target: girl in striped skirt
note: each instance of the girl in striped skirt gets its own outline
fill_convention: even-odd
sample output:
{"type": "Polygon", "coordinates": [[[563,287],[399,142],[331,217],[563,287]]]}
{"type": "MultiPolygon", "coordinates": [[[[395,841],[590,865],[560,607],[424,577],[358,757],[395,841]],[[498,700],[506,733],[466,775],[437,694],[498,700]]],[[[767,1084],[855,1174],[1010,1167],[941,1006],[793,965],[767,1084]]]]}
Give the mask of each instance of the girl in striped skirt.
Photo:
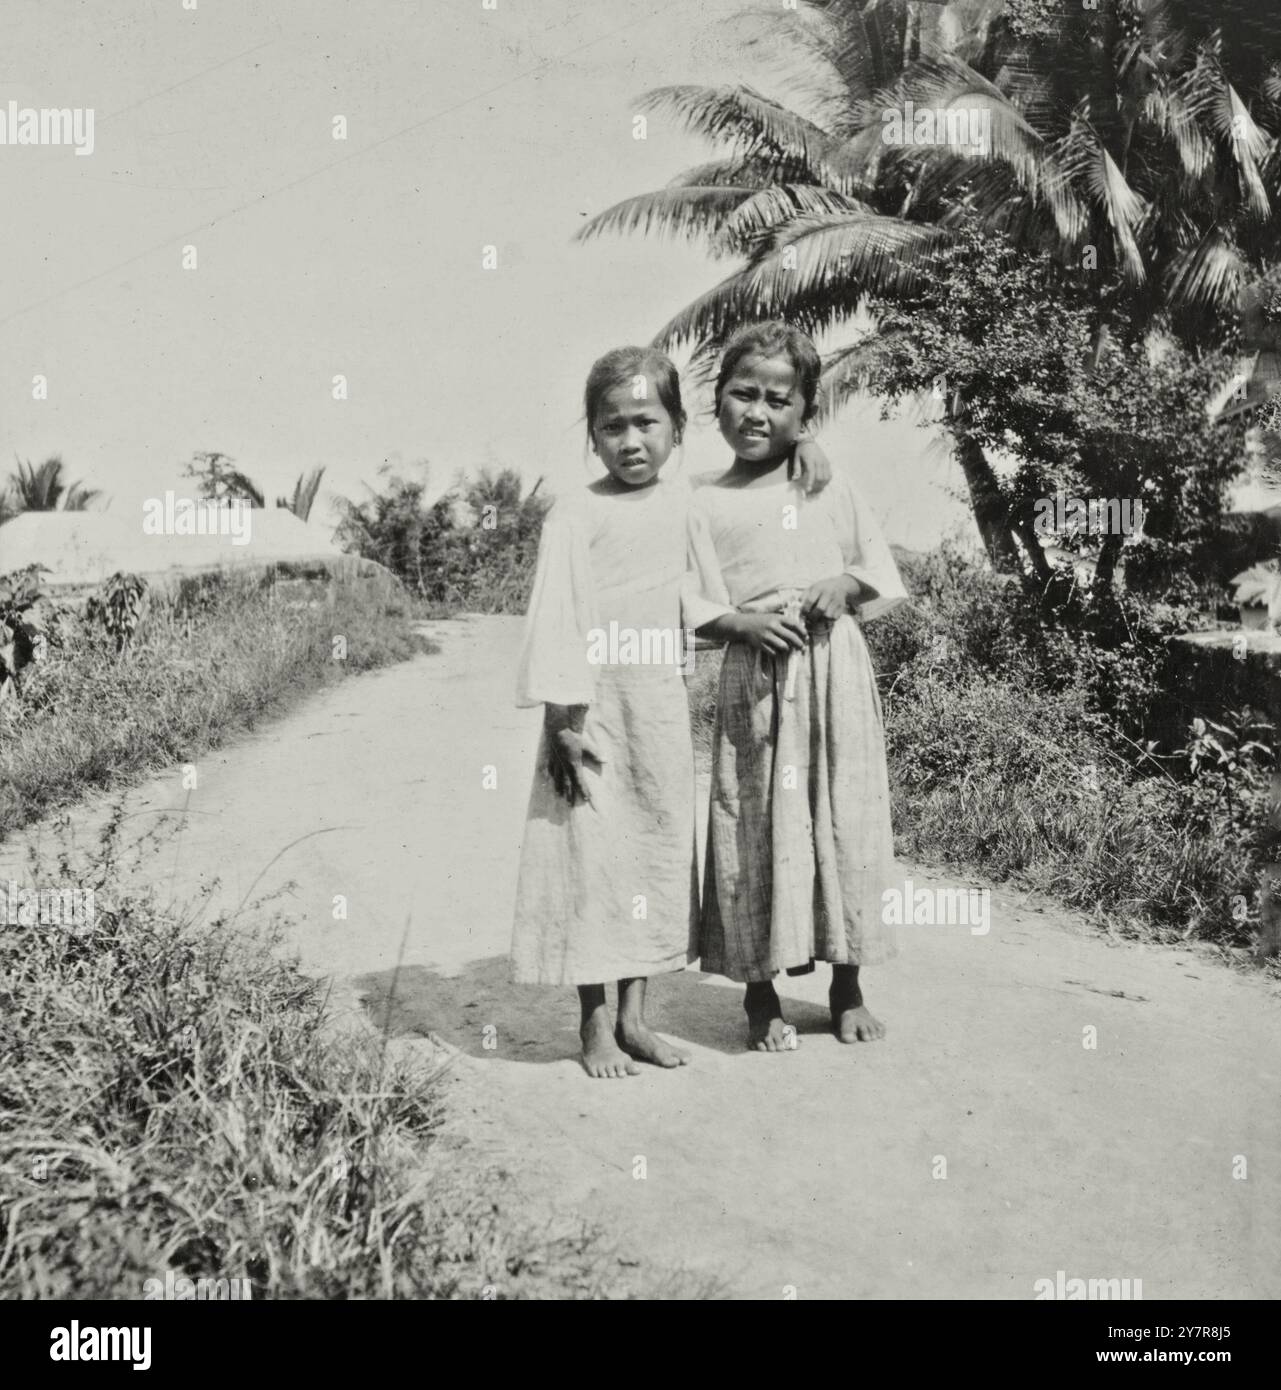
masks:
{"type": "Polygon", "coordinates": [[[840,471],[822,494],[808,495],[789,478],[786,462],[814,408],[821,363],[808,336],[780,322],[744,328],[730,340],[720,367],[714,399],[721,433],[736,455],[731,468],[694,490],[689,519],[689,570],[682,602],[686,623],[703,636],[727,642],[714,733],[711,804],[699,943],[703,969],[745,982],[750,1047],[772,1052],[795,1047],[795,1031],[785,1022],[773,979],[778,972],[807,973],[818,959],[833,964],[829,998],[833,1028],[843,1043],[882,1038],[885,1026],[863,1006],[859,968],[888,958],[895,950],[882,923],[882,894],[894,872],[881,706],[860,624],[907,600],[889,548],[867,508],[840,471]]]}

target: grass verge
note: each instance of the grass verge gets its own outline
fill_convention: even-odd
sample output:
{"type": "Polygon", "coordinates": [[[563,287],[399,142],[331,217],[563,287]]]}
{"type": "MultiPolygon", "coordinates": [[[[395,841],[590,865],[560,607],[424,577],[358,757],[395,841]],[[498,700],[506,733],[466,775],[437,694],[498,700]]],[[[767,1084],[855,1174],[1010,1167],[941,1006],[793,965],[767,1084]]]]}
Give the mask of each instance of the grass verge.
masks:
{"type": "Polygon", "coordinates": [[[0,1298],[143,1298],[172,1272],[196,1280],[250,1280],[253,1298],[580,1298],[678,1296],[692,1285],[631,1267],[584,1224],[539,1225],[519,1204],[502,1173],[440,1137],[447,1104],[438,1052],[390,1042],[367,1025],[337,1030],[326,1016],[324,986],[278,955],[279,936],[224,919],[202,926],[114,886],[107,867],[97,870],[94,923],[87,929],[10,925],[0,940],[0,1298]]]}
{"type": "Polygon", "coordinates": [[[46,659],[27,669],[21,698],[0,705],[0,838],[95,789],[111,787],[143,773],[190,759],[293,705],[318,688],[433,648],[412,631],[409,601],[354,584],[333,587],[333,603],[278,600],[271,585],[237,580],[200,588],[198,602],[154,603],[143,619],[131,646],[120,656],[106,633],[66,614],[46,659]]]}

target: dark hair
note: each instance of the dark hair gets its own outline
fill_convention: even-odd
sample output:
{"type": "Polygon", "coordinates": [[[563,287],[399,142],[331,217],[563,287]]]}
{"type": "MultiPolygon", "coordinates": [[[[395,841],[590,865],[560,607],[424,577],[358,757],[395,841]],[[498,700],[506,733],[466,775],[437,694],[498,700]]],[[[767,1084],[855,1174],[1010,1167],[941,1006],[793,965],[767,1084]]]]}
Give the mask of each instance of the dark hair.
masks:
{"type": "Polygon", "coordinates": [[[660,402],[672,418],[678,441],[686,423],[686,415],[682,404],[678,371],[669,357],[656,349],[645,347],[623,347],[608,352],[594,362],[588,374],[584,397],[588,442],[592,442],[593,422],[606,393],[617,386],[630,383],[637,376],[651,377],[656,385],[660,402]]]}
{"type": "Polygon", "coordinates": [[[805,404],[803,417],[807,422],[814,413],[821,368],[821,359],[811,338],[802,331],[779,320],[772,320],[739,328],[729,339],[724,349],[715,388],[715,410],[719,414],[723,389],[742,360],[749,357],[784,357],[792,364],[805,404]]]}

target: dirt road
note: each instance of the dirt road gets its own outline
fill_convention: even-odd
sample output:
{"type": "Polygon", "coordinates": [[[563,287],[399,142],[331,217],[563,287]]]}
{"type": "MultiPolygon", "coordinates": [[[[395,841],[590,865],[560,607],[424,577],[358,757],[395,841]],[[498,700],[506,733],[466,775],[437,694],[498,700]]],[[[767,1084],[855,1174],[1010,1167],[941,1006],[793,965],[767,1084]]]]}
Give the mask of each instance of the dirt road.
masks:
{"type": "MultiPolygon", "coordinates": [[[[899,959],[864,976],[869,1006],[889,1025],[886,1042],[844,1047],[826,1032],[826,970],[782,984],[802,1041],[798,1052],[766,1057],[745,1052],[739,988],[694,972],[655,983],[654,1022],[693,1048],[689,1068],[592,1083],[578,1067],[574,992],[509,986],[505,966],[518,851],[539,717],[510,703],[518,620],[488,617],[433,625],[442,651],[318,695],[297,714],[197,763],[198,785],[189,800],[177,769],[128,794],[129,827],[147,826],[160,809],[185,807],[186,832],[147,852],[146,874],[181,897],[208,888],[219,903],[278,893],[306,967],[333,977],[339,1006],[382,1012],[400,959],[392,1021],[399,1033],[436,1034],[461,1051],[462,1094],[478,1143],[506,1157],[535,1202],[558,1203],[609,1226],[639,1257],[707,1273],[733,1295],[769,1297],[1034,1297],[1037,1279],[1141,1279],[1143,1299],[1281,1296],[1281,1007],[1265,980],[1235,974],[1190,952],[1110,942],[1007,892],[992,892],[990,932],[977,936],[964,926],[902,928],[899,959]]],[[[81,841],[103,809],[95,802],[72,818],[81,841]]],[[[904,865],[917,887],[944,882],[904,865]]],[[[0,862],[12,872],[21,847],[8,845],[0,862]]]]}

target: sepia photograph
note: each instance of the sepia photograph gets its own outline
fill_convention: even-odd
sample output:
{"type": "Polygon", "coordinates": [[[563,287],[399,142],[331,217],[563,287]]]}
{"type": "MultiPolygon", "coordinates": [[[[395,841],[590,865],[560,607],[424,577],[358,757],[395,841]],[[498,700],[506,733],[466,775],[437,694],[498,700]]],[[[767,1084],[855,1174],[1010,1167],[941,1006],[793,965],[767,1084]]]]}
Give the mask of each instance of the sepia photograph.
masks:
{"type": "MultiPolygon", "coordinates": [[[[0,937],[0,1329],[31,1371],[80,1360],[123,1371],[230,1370],[248,1314],[172,1313],[170,1303],[853,1302],[883,1306],[906,1366],[945,1368],[955,1337],[1075,1368],[1262,1360],[1281,1252],[1281,3],[1259,0],[1,0],[0,21],[0,937]],[[934,1338],[910,1332],[913,1303],[929,1304],[934,1338]]],[[[324,1369],[351,1313],[264,1349],[262,1371],[324,1369]]]]}

